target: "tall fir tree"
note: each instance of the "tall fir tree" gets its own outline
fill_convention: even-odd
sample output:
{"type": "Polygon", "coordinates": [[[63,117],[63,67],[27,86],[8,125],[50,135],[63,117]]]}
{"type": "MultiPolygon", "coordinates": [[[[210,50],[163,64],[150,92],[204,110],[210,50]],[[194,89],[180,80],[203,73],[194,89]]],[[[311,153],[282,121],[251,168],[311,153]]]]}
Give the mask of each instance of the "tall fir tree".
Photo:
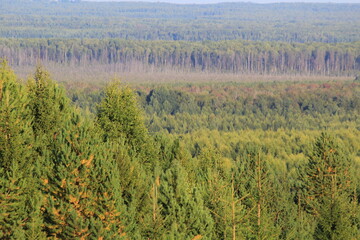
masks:
{"type": "Polygon", "coordinates": [[[28,107],[28,101],[26,93],[17,80],[15,75],[4,60],[0,66],[0,163],[0,238],[5,239],[42,239],[44,235],[41,228],[42,224],[40,209],[39,191],[33,178],[33,169],[32,146],[34,141],[31,128],[31,119],[28,107]]]}
{"type": "Polygon", "coordinates": [[[145,126],[141,112],[137,102],[136,96],[130,88],[121,84],[117,81],[110,84],[106,87],[104,97],[98,107],[97,119],[97,123],[100,128],[103,135],[103,141],[111,145],[111,153],[118,166],[119,175],[121,175],[120,184],[123,199],[126,206],[126,231],[131,238],[142,238],[148,234],[148,228],[145,226],[146,216],[151,216],[152,212],[150,206],[152,200],[148,196],[151,189],[153,172],[156,153],[153,140],[149,135],[145,126]]]}
{"type": "Polygon", "coordinates": [[[302,178],[304,188],[303,193],[304,206],[307,211],[314,216],[317,222],[313,235],[315,239],[352,239],[358,237],[359,231],[354,224],[357,208],[357,203],[353,204],[353,177],[349,168],[353,163],[350,157],[336,141],[333,137],[326,133],[322,133],[320,137],[316,139],[305,170],[302,174],[302,178]]]}
{"type": "MultiPolygon", "coordinates": [[[[29,99],[29,105],[32,116],[32,127],[36,138],[48,137],[52,138],[60,128],[62,124],[68,120],[69,116],[69,100],[67,97],[63,88],[58,86],[56,82],[51,79],[50,75],[42,66],[38,66],[32,78],[29,79],[27,84],[29,99]]],[[[43,141],[43,143],[48,141],[48,139],[43,141]]]]}
{"type": "Polygon", "coordinates": [[[139,152],[144,151],[144,148],[148,140],[147,130],[145,126],[144,121],[134,93],[128,86],[124,86],[118,81],[114,81],[105,88],[105,95],[98,107],[97,121],[104,133],[104,138],[109,140],[122,138],[130,146],[132,151],[139,152]]]}
{"type": "Polygon", "coordinates": [[[29,106],[32,117],[32,127],[35,137],[36,161],[34,165],[36,179],[43,196],[41,209],[44,221],[44,231],[48,237],[67,239],[107,239],[112,238],[119,239],[125,236],[121,213],[122,200],[118,182],[120,178],[117,170],[117,166],[106,150],[107,146],[89,121],[84,121],[79,113],[71,105],[63,89],[56,84],[42,67],[38,67],[33,78],[28,81],[29,106]]]}
{"type": "Polygon", "coordinates": [[[159,199],[159,204],[161,205],[164,222],[164,226],[166,226],[168,231],[163,235],[163,239],[190,239],[203,237],[211,239],[213,231],[213,220],[209,211],[204,204],[201,192],[199,189],[191,187],[188,182],[186,172],[177,160],[174,160],[171,167],[164,172],[161,176],[159,190],[160,194],[159,199]]]}
{"type": "Polygon", "coordinates": [[[54,140],[52,145],[48,147],[44,153],[47,159],[51,161],[53,168],[42,180],[43,184],[43,190],[46,195],[43,208],[45,223],[45,229],[48,236],[65,239],[120,239],[125,237],[123,222],[123,214],[122,201],[119,181],[120,177],[117,170],[117,166],[107,151],[107,145],[103,143],[100,136],[96,134],[89,123],[82,121],[76,113],[73,113],[70,121],[59,131],[54,140]]]}
{"type": "Polygon", "coordinates": [[[244,199],[242,203],[246,209],[247,222],[244,223],[249,227],[242,232],[244,238],[249,239],[277,239],[280,234],[279,226],[276,225],[276,212],[274,204],[276,193],[274,186],[274,181],[269,170],[269,164],[268,164],[260,146],[256,144],[246,144],[243,148],[238,150],[240,158],[236,160],[234,172],[234,176],[236,188],[236,194],[244,199]]]}

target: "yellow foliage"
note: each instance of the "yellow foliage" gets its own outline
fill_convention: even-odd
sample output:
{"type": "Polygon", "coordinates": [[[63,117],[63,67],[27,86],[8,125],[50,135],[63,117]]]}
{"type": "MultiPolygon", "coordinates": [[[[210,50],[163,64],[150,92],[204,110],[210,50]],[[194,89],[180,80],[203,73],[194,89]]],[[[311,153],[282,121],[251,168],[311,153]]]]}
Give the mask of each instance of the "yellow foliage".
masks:
{"type": "Polygon", "coordinates": [[[191,240],[199,240],[203,238],[203,236],[201,235],[197,235],[191,240]]]}
{"type": "Polygon", "coordinates": [[[95,155],[90,155],[89,159],[85,159],[81,160],[81,164],[87,166],[85,167],[90,167],[92,160],[93,162],[94,156],[95,155]]]}
{"type": "Polygon", "coordinates": [[[49,179],[44,179],[42,180],[44,185],[47,185],[49,181],[47,180],[49,179]]]}
{"type": "Polygon", "coordinates": [[[52,210],[54,215],[58,217],[61,217],[60,211],[58,209],[54,208],[52,210]]]}
{"type": "Polygon", "coordinates": [[[71,173],[76,176],[78,175],[79,171],[76,167],[71,173]]]}
{"type": "MultiPolygon", "coordinates": [[[[82,235],[80,239],[82,240],[86,240],[87,238],[90,234],[89,232],[88,234],[87,234],[83,236],[82,235]]],[[[88,229],[84,229],[82,230],[81,230],[80,234],[84,233],[84,232],[88,231],[88,229]]]]}
{"type": "Polygon", "coordinates": [[[229,158],[224,157],[221,159],[222,163],[222,167],[227,170],[230,170],[233,166],[234,165],[233,161],[229,158]]]}
{"type": "Polygon", "coordinates": [[[155,182],[157,186],[160,186],[160,177],[159,176],[157,177],[156,178],[155,182]]]}
{"type": "Polygon", "coordinates": [[[78,204],[78,202],[79,202],[77,198],[70,195],[69,198],[69,202],[71,203],[78,204]]]}
{"type": "Polygon", "coordinates": [[[87,192],[81,192],[79,193],[81,197],[82,198],[88,198],[88,196],[87,192]]]}
{"type": "Polygon", "coordinates": [[[61,188],[64,188],[66,184],[66,179],[63,179],[61,183],[61,188]]]}

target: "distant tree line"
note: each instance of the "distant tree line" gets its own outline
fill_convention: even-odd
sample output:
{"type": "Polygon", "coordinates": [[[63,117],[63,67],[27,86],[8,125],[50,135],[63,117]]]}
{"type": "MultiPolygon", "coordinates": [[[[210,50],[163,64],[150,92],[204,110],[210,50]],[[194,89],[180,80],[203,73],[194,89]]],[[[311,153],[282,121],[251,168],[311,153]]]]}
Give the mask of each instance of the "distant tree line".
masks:
{"type": "Polygon", "coordinates": [[[11,1],[3,0],[0,10],[0,37],[10,38],[118,38],[136,40],[173,40],[194,41],[245,40],[268,41],[301,42],[351,42],[360,40],[360,31],[358,27],[360,23],[360,4],[335,4],[301,3],[258,4],[250,3],[190,4],[148,3],[124,2],[89,2],[49,1],[39,1],[21,0],[11,1]]]}
{"type": "Polygon", "coordinates": [[[0,39],[0,56],[6,57],[11,65],[16,66],[36,65],[39,61],[45,63],[55,63],[73,66],[85,66],[102,64],[115,66],[124,71],[146,71],[154,68],[159,70],[174,69],[185,71],[224,72],[237,73],[276,74],[299,74],[308,75],[312,74],[323,75],[346,75],[353,74],[360,70],[360,42],[331,44],[319,43],[310,43],[306,44],[294,43],[264,42],[234,41],[209,42],[157,41],[133,41],[112,39],[108,40],[83,40],[37,39],[29,40],[0,39]]]}

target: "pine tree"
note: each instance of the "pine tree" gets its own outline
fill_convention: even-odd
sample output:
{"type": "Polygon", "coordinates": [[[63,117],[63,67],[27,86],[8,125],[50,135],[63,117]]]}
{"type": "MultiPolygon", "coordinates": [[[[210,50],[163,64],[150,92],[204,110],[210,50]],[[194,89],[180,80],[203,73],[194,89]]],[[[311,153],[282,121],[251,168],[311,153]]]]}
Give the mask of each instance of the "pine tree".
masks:
{"type": "Polygon", "coordinates": [[[154,171],[151,187],[148,194],[148,199],[146,209],[147,214],[144,214],[143,225],[143,237],[150,239],[161,239],[166,229],[165,229],[163,216],[161,215],[162,207],[159,203],[160,194],[159,190],[160,186],[160,179],[161,169],[159,166],[155,166],[154,171]]]}
{"type": "Polygon", "coordinates": [[[191,188],[187,183],[187,175],[186,173],[177,160],[176,159],[173,163],[171,168],[167,170],[161,175],[159,191],[160,191],[159,204],[161,205],[164,222],[164,226],[167,226],[167,231],[162,238],[166,239],[190,239],[202,237],[211,239],[213,231],[213,222],[209,210],[205,207],[202,196],[197,188],[191,188]]]}
{"type": "Polygon", "coordinates": [[[221,155],[207,148],[202,148],[198,159],[200,162],[200,166],[198,170],[198,184],[204,188],[204,192],[203,197],[207,207],[209,208],[214,222],[213,236],[217,239],[244,239],[242,232],[245,228],[248,232],[246,209],[242,202],[250,195],[239,195],[238,187],[234,177],[237,173],[232,162],[228,162],[225,167],[221,161],[221,155]]]}
{"type": "MultiPolygon", "coordinates": [[[[32,126],[34,133],[37,138],[48,137],[53,137],[60,128],[62,124],[68,120],[69,114],[69,101],[63,89],[56,84],[51,78],[49,73],[42,67],[38,65],[33,77],[29,79],[28,84],[29,105],[32,117],[32,126]]],[[[41,140],[45,142],[49,140],[41,140]]]]}
{"type": "Polygon", "coordinates": [[[28,81],[29,105],[32,117],[32,127],[35,137],[36,149],[35,176],[43,196],[41,209],[44,221],[44,230],[48,237],[67,239],[89,238],[106,239],[113,238],[118,239],[125,236],[121,213],[122,209],[122,201],[119,181],[118,168],[116,163],[106,149],[111,146],[106,145],[90,122],[84,121],[74,108],[70,107],[70,102],[62,89],[50,78],[48,73],[38,66],[33,78],[28,81]]]}
{"type": "Polygon", "coordinates": [[[315,216],[317,223],[314,234],[314,239],[350,239],[355,237],[356,231],[353,225],[354,219],[350,219],[355,215],[351,213],[357,210],[352,203],[352,191],[351,193],[352,178],[350,168],[352,162],[349,157],[336,142],[333,137],[323,132],[313,145],[313,151],[309,156],[309,160],[302,178],[304,186],[304,203],[303,205],[308,212],[315,216]]]}
{"type": "Polygon", "coordinates": [[[126,218],[125,222],[127,234],[132,238],[142,238],[148,235],[149,231],[147,226],[145,226],[149,218],[146,216],[151,216],[152,211],[149,207],[152,201],[149,197],[149,193],[153,182],[152,179],[156,153],[153,139],[148,135],[138,103],[135,95],[129,87],[123,86],[118,82],[112,82],[105,90],[105,95],[98,107],[97,123],[101,130],[105,142],[110,145],[110,153],[117,164],[119,173],[121,175],[120,184],[122,195],[126,209],[126,218]]]}
{"type": "Polygon", "coordinates": [[[147,140],[147,131],[137,101],[136,97],[132,90],[126,86],[123,87],[120,83],[115,81],[105,88],[105,95],[98,108],[98,117],[97,122],[103,130],[105,139],[117,139],[122,138],[137,152],[141,151],[147,140]]]}
{"type": "Polygon", "coordinates": [[[59,131],[52,145],[44,153],[49,160],[53,163],[53,169],[43,180],[43,191],[47,193],[43,209],[45,221],[45,229],[48,236],[65,239],[75,239],[82,238],[111,239],[109,238],[119,239],[125,236],[121,213],[123,209],[119,181],[120,177],[116,170],[118,167],[106,150],[107,146],[103,144],[100,137],[95,134],[88,124],[81,121],[77,114],[73,113],[71,119],[63,129],[59,131]]]}
{"type": "Polygon", "coordinates": [[[27,238],[36,239],[40,239],[44,237],[42,230],[42,221],[40,215],[40,207],[39,192],[33,179],[33,165],[32,152],[33,137],[31,129],[31,118],[27,106],[28,102],[27,97],[25,92],[17,81],[15,74],[10,69],[4,60],[0,67],[0,166],[0,238],[5,239],[23,239],[27,238]]]}
{"type": "Polygon", "coordinates": [[[31,165],[30,160],[31,151],[28,150],[31,145],[32,137],[29,118],[30,120],[29,112],[27,108],[28,100],[25,93],[17,81],[15,74],[12,71],[7,65],[5,61],[3,61],[0,66],[0,128],[1,132],[0,141],[0,166],[6,170],[14,163],[16,162],[19,168],[24,169],[31,165]]]}
{"type": "Polygon", "coordinates": [[[240,158],[236,160],[236,165],[234,171],[234,176],[236,188],[236,194],[245,200],[241,203],[246,207],[247,223],[245,223],[252,231],[244,230],[242,234],[246,239],[277,239],[280,233],[279,228],[275,223],[275,219],[276,213],[274,203],[275,198],[276,200],[276,193],[274,187],[274,181],[270,174],[269,167],[262,153],[261,146],[254,144],[249,144],[243,147],[245,148],[239,150],[239,154],[240,158]]]}

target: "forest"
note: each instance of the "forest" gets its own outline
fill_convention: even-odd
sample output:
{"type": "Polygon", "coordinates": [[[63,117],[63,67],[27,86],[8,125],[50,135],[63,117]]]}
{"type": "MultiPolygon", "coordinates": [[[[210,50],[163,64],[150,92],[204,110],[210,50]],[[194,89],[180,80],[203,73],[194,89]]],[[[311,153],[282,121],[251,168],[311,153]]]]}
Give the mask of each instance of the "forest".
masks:
{"type": "Polygon", "coordinates": [[[359,81],[319,83],[250,83],[242,85],[232,83],[181,85],[177,87],[139,85],[135,90],[117,80],[112,81],[104,88],[91,89],[84,87],[60,86],[43,67],[38,66],[31,77],[25,82],[18,79],[4,60],[0,70],[0,167],[0,238],[5,239],[190,239],[359,239],[359,196],[360,132],[359,123],[360,85],[359,81]]]}
{"type": "Polygon", "coordinates": [[[267,41],[298,42],[324,42],[331,43],[360,41],[360,14],[360,4],[295,3],[256,4],[249,2],[210,4],[184,4],[123,2],[67,2],[19,0],[2,0],[0,10],[0,38],[71,38],[94,38],[98,39],[117,38],[132,40],[168,40],[201,41],[240,40],[267,41]]]}
{"type": "Polygon", "coordinates": [[[360,240],[360,90],[360,4],[306,3],[257,4],[249,2],[210,4],[183,4],[124,2],[89,2],[77,0],[2,0],[0,8],[0,240],[36,240],[51,239],[78,240],[136,239],[159,240],[241,239],[260,240],[274,239],[299,240],[360,240]]]}
{"type": "Polygon", "coordinates": [[[119,72],[133,71],[142,72],[175,70],[189,72],[225,72],[237,74],[262,74],[289,75],[293,74],[302,75],[331,75],[336,76],[355,75],[360,73],[360,42],[331,44],[321,43],[295,43],[269,42],[233,41],[207,42],[163,41],[132,41],[116,39],[112,40],[90,40],[32,39],[20,40],[8,39],[0,39],[0,55],[6,58],[12,66],[35,66],[39,61],[45,64],[55,64],[72,67],[85,66],[89,68],[104,65],[111,66],[119,72]]]}

